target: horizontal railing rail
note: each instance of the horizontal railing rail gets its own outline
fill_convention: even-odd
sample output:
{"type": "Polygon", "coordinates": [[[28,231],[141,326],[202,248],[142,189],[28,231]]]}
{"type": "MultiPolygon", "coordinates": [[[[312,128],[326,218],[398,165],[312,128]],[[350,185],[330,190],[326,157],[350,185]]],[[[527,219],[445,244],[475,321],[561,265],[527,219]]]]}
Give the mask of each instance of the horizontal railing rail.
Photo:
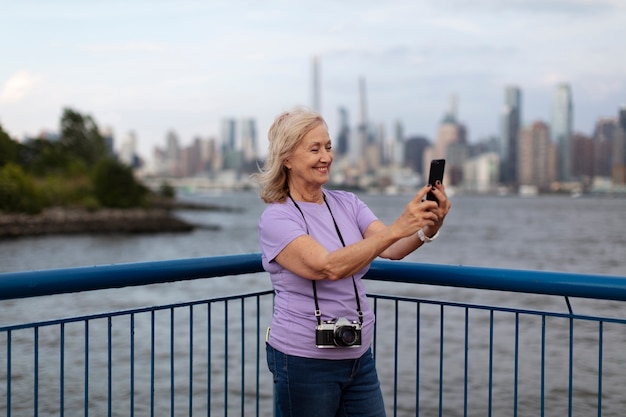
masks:
{"type": "MultiPolygon", "coordinates": [[[[626,277],[442,265],[374,260],[366,279],[401,284],[385,286],[385,294],[368,293],[377,317],[373,348],[389,415],[462,416],[472,415],[621,416],[626,405],[622,390],[626,377],[626,319],[618,317],[626,300],[626,277]],[[541,295],[566,297],[568,312],[536,298],[522,298],[523,308],[493,305],[482,296],[461,302],[441,300],[443,291],[429,291],[402,284],[415,284],[510,292],[516,297],[541,295]],[[587,314],[573,314],[568,297],[599,300],[600,309],[587,314]]],[[[268,282],[264,290],[115,311],[77,314],[67,318],[50,318],[32,323],[0,324],[0,415],[12,416],[31,415],[241,415],[272,416],[271,376],[262,363],[265,328],[271,319],[273,295],[268,282]]],[[[16,304],[12,300],[164,283],[262,273],[261,254],[252,253],[213,257],[34,271],[0,273],[0,306],[7,310],[16,304]]]]}
{"type": "MultiPolygon", "coordinates": [[[[198,258],[44,270],[0,273],[0,299],[13,299],[94,290],[144,285],[259,272],[263,271],[260,252],[243,254],[198,258]]],[[[626,277],[558,272],[430,264],[396,261],[374,260],[365,278],[374,280],[516,292],[609,300],[626,301],[626,277]]]]}

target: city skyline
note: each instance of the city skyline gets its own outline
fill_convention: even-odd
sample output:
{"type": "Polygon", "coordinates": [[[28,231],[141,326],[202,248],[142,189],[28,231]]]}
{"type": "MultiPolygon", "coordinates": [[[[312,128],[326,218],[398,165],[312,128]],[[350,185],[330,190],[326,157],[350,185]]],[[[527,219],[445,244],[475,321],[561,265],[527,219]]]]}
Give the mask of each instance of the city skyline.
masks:
{"type": "Polygon", "coordinates": [[[56,130],[64,106],[92,115],[101,128],[111,128],[117,140],[134,131],[140,155],[147,158],[172,129],[186,146],[197,137],[218,137],[222,118],[256,119],[260,154],[266,154],[266,132],[276,114],[295,105],[319,106],[334,136],[340,131],[340,107],[346,108],[351,128],[359,123],[359,81],[367,81],[367,110],[370,123],[383,124],[389,136],[397,121],[402,122],[406,136],[423,135],[433,140],[452,94],[458,98],[458,119],[467,126],[470,143],[488,136],[498,136],[503,90],[511,84],[523,91],[523,126],[538,120],[550,122],[554,86],[563,83],[571,85],[574,105],[574,132],[591,133],[598,118],[614,117],[626,98],[625,59],[619,33],[626,34],[626,4],[616,0],[482,0],[468,4],[455,0],[443,2],[321,2],[310,9],[274,0],[261,4],[244,1],[206,3],[188,0],[173,4],[142,1],[106,4],[38,1],[10,6],[0,17],[0,25],[12,40],[0,46],[3,64],[0,70],[0,124],[12,137],[35,136],[42,130],[56,130]],[[311,61],[318,55],[320,96],[313,97],[311,61]]]}

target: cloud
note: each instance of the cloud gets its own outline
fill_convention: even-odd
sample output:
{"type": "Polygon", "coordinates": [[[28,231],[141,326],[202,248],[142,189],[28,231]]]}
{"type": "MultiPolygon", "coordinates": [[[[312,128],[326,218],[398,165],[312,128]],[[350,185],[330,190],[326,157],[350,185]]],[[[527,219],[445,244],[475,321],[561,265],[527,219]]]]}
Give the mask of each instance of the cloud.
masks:
{"type": "Polygon", "coordinates": [[[164,51],[165,46],[161,44],[152,42],[125,42],[123,43],[106,43],[92,44],[84,46],[83,49],[91,53],[152,53],[164,51]]]}
{"type": "Polygon", "coordinates": [[[602,14],[611,13],[626,9],[626,4],[621,0],[476,0],[469,2],[466,0],[451,0],[442,4],[444,7],[448,7],[452,9],[466,9],[479,10],[493,12],[527,12],[533,14],[554,14],[577,15],[586,16],[594,14],[602,14]]]}
{"type": "Polygon", "coordinates": [[[16,73],[10,77],[4,84],[0,90],[0,103],[7,104],[16,103],[23,100],[34,91],[43,79],[42,76],[24,70],[16,73]]]}
{"type": "Polygon", "coordinates": [[[482,27],[468,19],[463,18],[446,16],[431,20],[431,25],[441,28],[454,31],[465,34],[472,35],[481,35],[485,33],[482,27]]]}

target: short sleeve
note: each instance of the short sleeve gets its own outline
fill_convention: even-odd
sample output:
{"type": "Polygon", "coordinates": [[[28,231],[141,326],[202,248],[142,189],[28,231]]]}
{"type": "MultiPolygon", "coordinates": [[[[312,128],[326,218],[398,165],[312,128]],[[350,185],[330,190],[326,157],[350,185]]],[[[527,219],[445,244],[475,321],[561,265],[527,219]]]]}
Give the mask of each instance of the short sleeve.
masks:
{"type": "Polygon", "coordinates": [[[302,217],[294,216],[295,210],[291,209],[285,204],[272,204],[262,213],[259,223],[259,239],[262,253],[268,262],[273,261],[276,256],[291,242],[299,236],[306,234],[306,226],[302,217]]]}

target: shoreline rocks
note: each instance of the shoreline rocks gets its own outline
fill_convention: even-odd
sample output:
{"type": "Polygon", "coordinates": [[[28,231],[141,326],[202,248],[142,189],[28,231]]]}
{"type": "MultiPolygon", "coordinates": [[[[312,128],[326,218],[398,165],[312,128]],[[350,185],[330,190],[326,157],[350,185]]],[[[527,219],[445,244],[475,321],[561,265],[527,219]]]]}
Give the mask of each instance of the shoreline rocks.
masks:
{"type": "Polygon", "coordinates": [[[189,232],[198,227],[175,217],[170,210],[161,208],[147,209],[102,209],[94,211],[89,211],[84,209],[50,208],[39,214],[33,215],[18,213],[6,213],[0,212],[0,238],[14,238],[26,236],[36,236],[58,234],[98,234],[125,233],[129,234],[146,233],[181,232],[189,232]]]}

